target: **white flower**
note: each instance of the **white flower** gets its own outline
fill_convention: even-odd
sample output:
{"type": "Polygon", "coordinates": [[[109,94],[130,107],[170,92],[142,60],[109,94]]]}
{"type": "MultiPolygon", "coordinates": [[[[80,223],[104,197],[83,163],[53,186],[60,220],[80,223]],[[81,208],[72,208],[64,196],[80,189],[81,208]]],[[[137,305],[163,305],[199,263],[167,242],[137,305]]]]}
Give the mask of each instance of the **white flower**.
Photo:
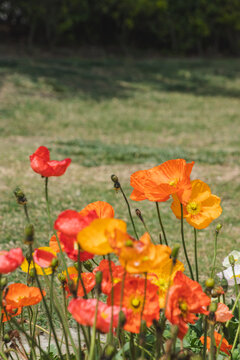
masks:
{"type": "MultiPolygon", "coordinates": [[[[235,285],[234,275],[232,269],[231,265],[230,267],[229,267],[225,270],[224,271],[217,274],[217,275],[221,280],[223,277],[223,273],[224,275],[224,276],[228,282],[228,285],[235,285]]],[[[234,268],[235,276],[237,284],[240,284],[240,265],[235,265],[234,268]]]]}
{"type": "Polygon", "coordinates": [[[234,258],[236,264],[240,264],[240,252],[235,250],[233,250],[228,256],[224,258],[222,265],[226,268],[232,265],[230,264],[229,260],[229,256],[232,255],[234,258]]]}

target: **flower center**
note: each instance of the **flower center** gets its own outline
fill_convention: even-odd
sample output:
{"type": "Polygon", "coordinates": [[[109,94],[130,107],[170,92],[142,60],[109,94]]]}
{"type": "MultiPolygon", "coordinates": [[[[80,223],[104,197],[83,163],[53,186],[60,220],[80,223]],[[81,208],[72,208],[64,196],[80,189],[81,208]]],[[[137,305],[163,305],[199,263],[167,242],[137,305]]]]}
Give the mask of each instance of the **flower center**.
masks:
{"type": "Polygon", "coordinates": [[[169,182],[169,184],[170,186],[175,187],[176,187],[177,183],[178,183],[178,179],[175,179],[169,182]]]}
{"type": "Polygon", "coordinates": [[[185,316],[187,312],[188,308],[188,306],[185,300],[179,300],[179,309],[180,309],[183,316],[185,316]]]}
{"type": "Polygon", "coordinates": [[[200,204],[194,201],[192,202],[190,202],[188,203],[186,208],[188,213],[194,215],[198,214],[200,211],[200,204]]]}
{"type": "Polygon", "coordinates": [[[159,287],[163,292],[167,290],[168,286],[168,282],[164,279],[159,279],[158,282],[159,287]]]}
{"type": "Polygon", "coordinates": [[[107,319],[108,318],[108,314],[104,313],[106,312],[101,312],[101,316],[103,319],[107,319]]]}

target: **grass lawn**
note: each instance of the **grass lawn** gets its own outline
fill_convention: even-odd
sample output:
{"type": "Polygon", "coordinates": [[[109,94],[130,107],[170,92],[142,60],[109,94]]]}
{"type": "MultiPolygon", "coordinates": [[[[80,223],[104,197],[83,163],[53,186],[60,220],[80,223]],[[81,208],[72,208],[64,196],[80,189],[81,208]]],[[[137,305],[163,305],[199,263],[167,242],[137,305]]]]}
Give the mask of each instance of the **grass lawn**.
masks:
{"type": "MultiPolygon", "coordinates": [[[[45,209],[43,179],[31,170],[28,157],[41,145],[49,146],[53,159],[72,158],[73,162],[63,177],[49,179],[50,195],[54,219],[62,211],[68,208],[79,210],[90,202],[104,200],[112,204],[118,217],[128,221],[128,214],[121,195],[114,192],[110,178],[112,173],[117,174],[128,196],[131,192],[129,177],[135,171],[149,168],[169,159],[182,157],[195,163],[192,178],[200,178],[209,184],[213,193],[222,197],[223,215],[207,229],[199,232],[199,261],[202,272],[202,279],[209,274],[213,255],[214,229],[219,220],[224,225],[219,238],[218,265],[232,249],[238,249],[240,201],[240,125],[239,108],[240,84],[238,59],[205,60],[201,59],[119,58],[33,57],[1,54],[0,59],[0,211],[0,248],[22,246],[22,237],[25,220],[23,210],[16,202],[12,192],[17,185],[24,189],[28,198],[31,221],[35,224],[38,244],[47,244],[50,236],[45,209]]],[[[180,241],[180,223],[172,213],[169,201],[160,205],[170,245],[180,241]]],[[[159,227],[154,203],[146,202],[131,202],[132,210],[139,206],[154,237],[158,239],[159,227]]],[[[186,236],[191,260],[193,260],[193,229],[185,224],[186,236]]],[[[144,231],[136,218],[139,233],[144,231]]],[[[131,223],[128,231],[132,233],[131,223]]],[[[183,261],[183,252],[179,255],[183,261]]]]}

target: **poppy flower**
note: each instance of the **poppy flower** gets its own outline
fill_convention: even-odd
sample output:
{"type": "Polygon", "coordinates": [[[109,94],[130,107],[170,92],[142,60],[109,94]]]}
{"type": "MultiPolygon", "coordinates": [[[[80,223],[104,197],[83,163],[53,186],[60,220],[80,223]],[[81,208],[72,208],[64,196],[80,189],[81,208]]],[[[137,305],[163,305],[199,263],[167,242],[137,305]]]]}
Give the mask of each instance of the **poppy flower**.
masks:
{"type": "Polygon", "coordinates": [[[238,285],[239,283],[240,285],[240,265],[235,265],[234,268],[234,272],[233,274],[232,266],[228,267],[228,268],[221,272],[217,273],[217,276],[221,279],[222,279],[224,275],[224,278],[228,281],[228,285],[231,286],[235,285],[235,279],[238,285]],[[235,277],[234,275],[235,272],[235,277]]]}
{"type": "MultiPolygon", "coordinates": [[[[97,267],[93,270],[93,274],[96,274],[96,272],[100,271],[102,272],[102,276],[101,289],[104,294],[110,294],[112,287],[112,283],[109,265],[109,261],[104,259],[100,263],[98,267],[97,267]]],[[[115,284],[121,280],[123,276],[125,271],[123,267],[119,265],[115,265],[115,264],[112,260],[111,263],[111,268],[113,280],[113,284],[115,284]]]]}
{"type": "MultiPolygon", "coordinates": [[[[4,296],[7,305],[12,306],[10,307],[15,308],[27,306],[31,306],[37,304],[42,300],[42,296],[40,291],[39,288],[35,287],[28,287],[27,285],[19,283],[15,283],[8,286],[6,296],[4,296]]],[[[45,291],[43,291],[44,296],[46,295],[45,291]]]]}
{"type": "Polygon", "coordinates": [[[187,164],[184,159],[168,160],[162,164],[147,170],[138,171],[131,175],[130,184],[134,189],[130,197],[132,200],[139,201],[147,199],[156,202],[162,202],[168,200],[171,195],[176,194],[178,197],[181,203],[185,204],[189,200],[191,192],[191,187],[190,176],[194,162],[187,164]]]}
{"type": "Polygon", "coordinates": [[[47,147],[43,146],[41,146],[31,155],[30,156],[30,161],[32,169],[37,173],[44,177],[59,176],[63,175],[70,164],[72,159],[68,158],[67,158],[61,161],[51,160],[50,162],[50,153],[47,147]]]}
{"type": "Polygon", "coordinates": [[[188,323],[194,323],[198,319],[195,314],[203,313],[204,314],[208,314],[206,307],[210,304],[211,300],[203,291],[199,283],[190,279],[185,275],[181,272],[177,272],[177,273],[174,279],[173,284],[170,288],[168,295],[168,300],[165,312],[166,317],[172,324],[177,325],[179,329],[178,336],[182,340],[186,334],[188,330],[188,323]]]}
{"type": "Polygon", "coordinates": [[[91,252],[97,255],[104,255],[113,252],[113,250],[109,243],[109,238],[114,238],[116,231],[120,230],[122,233],[126,233],[126,229],[127,227],[124,221],[112,218],[108,219],[97,219],[91,222],[89,226],[80,231],[77,237],[77,241],[82,249],[88,252],[92,251],[91,252]]]}
{"type": "MultiPolygon", "coordinates": [[[[92,273],[82,273],[81,276],[84,286],[86,293],[89,293],[94,287],[96,283],[95,280],[95,275],[92,273]]],[[[74,281],[75,285],[77,285],[78,276],[78,272],[76,268],[74,267],[68,267],[68,272],[70,279],[74,281]]],[[[84,290],[82,286],[81,281],[79,281],[78,286],[77,296],[81,297],[85,295],[84,290]]],[[[66,276],[66,281],[65,289],[70,297],[70,295],[72,295],[70,291],[67,283],[69,282],[66,276]]],[[[66,275],[66,274],[65,270],[63,273],[66,275]]]]}
{"type": "Polygon", "coordinates": [[[233,316],[232,312],[229,310],[228,306],[222,303],[218,303],[217,311],[215,313],[217,323],[218,322],[225,322],[231,319],[233,316]]]}
{"type": "Polygon", "coordinates": [[[49,247],[47,251],[39,248],[40,249],[35,249],[33,256],[34,262],[42,268],[45,268],[50,267],[54,258],[57,258],[56,253],[49,251],[50,247],[49,247]]]}
{"type": "MultiPolygon", "coordinates": [[[[43,272],[41,265],[40,267],[37,263],[33,263],[33,261],[31,261],[30,265],[29,263],[26,258],[25,258],[21,266],[21,270],[24,272],[29,273],[29,271],[34,268],[35,268],[36,271],[38,275],[44,275],[44,272],[47,276],[48,275],[52,274],[52,268],[51,266],[44,268],[44,270],[43,272]]],[[[52,257],[56,257],[56,252],[49,247],[41,247],[37,249],[37,250],[51,253],[54,256],[52,257]]],[[[33,252],[32,255],[34,258],[34,253],[36,252],[33,252]]],[[[51,256],[50,254],[49,256],[51,256]]]]}
{"type": "MultiPolygon", "coordinates": [[[[145,283],[145,279],[138,277],[129,276],[124,283],[124,291],[123,295],[122,306],[127,309],[132,310],[130,314],[127,317],[124,327],[125,330],[135,333],[139,333],[140,329],[141,313],[144,305],[144,307],[142,319],[145,320],[148,327],[151,326],[154,319],[159,320],[159,314],[160,310],[159,306],[158,287],[147,280],[146,291],[145,303],[144,303],[145,283]]],[[[121,301],[122,282],[118,282],[113,289],[113,304],[119,306],[121,301]]],[[[108,305],[112,304],[111,303],[111,295],[109,295],[107,301],[108,305]]]]}
{"type": "Polygon", "coordinates": [[[9,273],[13,271],[17,268],[23,263],[24,259],[24,257],[21,249],[19,248],[15,248],[17,249],[12,249],[9,251],[1,251],[0,249],[0,274],[5,274],[9,273]]]}
{"type": "Polygon", "coordinates": [[[97,201],[87,205],[84,209],[79,212],[79,215],[83,216],[87,215],[90,211],[95,211],[97,215],[98,218],[113,218],[114,216],[114,210],[112,206],[108,203],[103,201],[97,201]]]}
{"type": "MultiPolygon", "coordinates": [[[[71,210],[65,210],[60,214],[55,222],[54,227],[58,231],[59,237],[60,242],[63,249],[71,260],[78,261],[78,250],[77,237],[78,233],[90,224],[95,219],[97,219],[97,215],[95,210],[90,211],[85,215],[80,215],[77,211],[71,210]]],[[[80,261],[85,261],[94,257],[92,253],[84,251],[83,252],[81,248],[80,253],[80,261]]]]}
{"type": "Polygon", "coordinates": [[[154,284],[158,286],[159,298],[159,305],[161,310],[165,307],[166,297],[168,289],[168,287],[172,285],[173,283],[174,278],[177,272],[179,271],[183,272],[184,270],[184,264],[177,260],[172,271],[172,261],[169,257],[169,261],[166,262],[162,264],[162,266],[155,269],[153,273],[148,273],[148,279],[154,284]]]}
{"type": "MultiPolygon", "coordinates": [[[[190,225],[197,229],[203,229],[207,227],[212,221],[221,215],[222,211],[220,204],[220,198],[216,196],[211,194],[211,190],[207,184],[200,180],[195,180],[191,182],[192,186],[192,191],[188,202],[184,205],[183,210],[183,216],[190,225]]],[[[171,206],[172,211],[178,219],[181,219],[181,209],[179,200],[177,196],[173,196],[174,201],[171,206]]]]}
{"type": "MultiPolygon", "coordinates": [[[[82,325],[89,326],[93,326],[94,322],[95,312],[97,301],[96,299],[84,299],[79,298],[73,299],[69,302],[68,310],[72,315],[75,320],[82,325]]],[[[110,328],[112,309],[113,307],[113,325],[112,323],[113,329],[118,327],[118,323],[120,307],[116,306],[111,307],[104,303],[99,300],[98,309],[96,327],[101,332],[105,333],[109,332],[110,328]]],[[[122,308],[122,312],[123,311],[127,317],[130,312],[122,308]]]]}
{"type": "MultiPolygon", "coordinates": [[[[218,347],[221,341],[221,340],[222,338],[222,343],[221,342],[220,351],[221,351],[228,355],[230,355],[230,351],[232,348],[232,344],[231,346],[225,338],[223,338],[223,340],[222,337],[223,336],[215,331],[214,330],[214,335],[216,346],[217,347],[218,347]]],[[[210,347],[211,341],[210,337],[207,337],[207,349],[210,350],[210,347]]],[[[204,337],[203,335],[200,339],[203,345],[204,343],[204,337]]]]}

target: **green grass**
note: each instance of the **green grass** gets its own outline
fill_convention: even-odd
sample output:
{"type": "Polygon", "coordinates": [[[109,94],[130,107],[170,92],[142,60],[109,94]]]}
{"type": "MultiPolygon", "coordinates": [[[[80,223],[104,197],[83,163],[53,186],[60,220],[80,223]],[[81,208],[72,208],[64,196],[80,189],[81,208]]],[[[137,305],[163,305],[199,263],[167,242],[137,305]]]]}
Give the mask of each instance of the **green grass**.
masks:
{"type": "MultiPolygon", "coordinates": [[[[116,216],[128,221],[127,210],[120,194],[115,194],[110,178],[111,173],[117,173],[128,196],[131,192],[129,177],[134,171],[149,168],[169,159],[181,157],[194,162],[193,178],[200,178],[209,184],[213,192],[222,198],[223,215],[207,229],[199,233],[199,260],[202,271],[202,279],[209,274],[213,253],[214,228],[219,220],[224,224],[219,240],[218,265],[227,253],[236,248],[239,235],[240,150],[239,146],[240,130],[239,124],[240,68],[238,59],[212,59],[110,58],[45,57],[9,56],[0,56],[0,189],[1,193],[0,210],[0,245],[2,249],[21,245],[25,220],[23,210],[15,201],[12,191],[19,184],[28,196],[30,217],[36,228],[36,237],[38,244],[47,244],[49,235],[42,180],[29,166],[29,156],[40,144],[49,147],[53,159],[72,158],[73,162],[63,177],[50,180],[50,195],[54,219],[63,209],[70,208],[79,210],[92,201],[103,200],[110,202],[115,208],[116,216]]],[[[170,244],[180,241],[180,223],[170,211],[170,202],[160,205],[170,244]]],[[[131,203],[131,209],[140,208],[153,235],[157,240],[159,228],[154,204],[146,202],[131,203]]],[[[193,230],[185,224],[186,234],[191,261],[193,259],[193,230]]],[[[139,233],[143,232],[143,228],[136,220],[139,233]]],[[[129,233],[133,231],[129,222],[129,233]]]]}

